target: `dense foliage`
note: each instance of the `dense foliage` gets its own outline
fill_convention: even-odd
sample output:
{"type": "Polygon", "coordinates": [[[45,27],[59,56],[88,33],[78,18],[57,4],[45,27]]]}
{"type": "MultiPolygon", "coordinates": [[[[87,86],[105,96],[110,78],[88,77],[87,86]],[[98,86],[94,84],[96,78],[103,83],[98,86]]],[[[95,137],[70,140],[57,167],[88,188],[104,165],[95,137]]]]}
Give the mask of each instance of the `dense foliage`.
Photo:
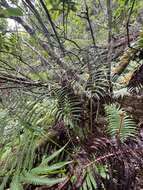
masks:
{"type": "Polygon", "coordinates": [[[45,189],[58,190],[121,190],[142,189],[142,158],[143,154],[142,135],[143,118],[142,105],[143,100],[142,96],[143,72],[142,62],[143,58],[143,7],[142,0],[0,0],[0,190],[8,189],[15,190],[41,190],[45,189]],[[133,107],[137,108],[137,113],[133,107]]]}

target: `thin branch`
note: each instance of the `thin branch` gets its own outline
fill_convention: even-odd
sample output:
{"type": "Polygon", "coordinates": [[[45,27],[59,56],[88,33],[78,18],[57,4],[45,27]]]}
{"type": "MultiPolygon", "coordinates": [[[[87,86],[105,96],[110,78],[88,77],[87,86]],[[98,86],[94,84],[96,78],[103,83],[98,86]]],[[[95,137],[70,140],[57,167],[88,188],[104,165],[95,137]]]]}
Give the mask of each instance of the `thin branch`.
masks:
{"type": "Polygon", "coordinates": [[[29,44],[29,43],[24,40],[22,40],[25,45],[27,46],[39,56],[42,61],[43,59],[44,63],[45,63],[50,66],[52,66],[50,64],[45,57],[43,57],[39,51],[34,47],[29,44]]]}
{"type": "Polygon", "coordinates": [[[127,36],[128,47],[132,47],[130,45],[130,41],[129,28],[130,19],[133,12],[134,7],[135,3],[136,0],[133,0],[132,5],[130,9],[129,14],[126,25],[127,35],[127,36]]]}
{"type": "Polygon", "coordinates": [[[0,73],[0,80],[7,82],[10,82],[22,85],[32,86],[39,87],[46,87],[50,84],[45,83],[30,81],[28,81],[24,78],[17,77],[15,76],[2,73],[0,73]]]}
{"type": "Polygon", "coordinates": [[[41,26],[45,35],[46,36],[48,41],[49,41],[49,42],[52,47],[52,43],[50,37],[51,39],[51,36],[44,23],[43,22],[41,17],[39,13],[30,0],[26,0],[24,1],[28,4],[26,5],[29,6],[29,7],[34,14],[36,18],[41,26]]]}
{"type": "Polygon", "coordinates": [[[87,21],[88,21],[89,26],[91,35],[93,42],[95,48],[96,46],[96,44],[93,30],[90,19],[88,7],[86,1],[87,0],[83,1],[85,2],[85,6],[86,12],[85,11],[87,21]]]}
{"type": "Polygon", "coordinates": [[[109,90],[111,96],[112,90],[111,75],[111,69],[112,53],[113,49],[112,38],[112,0],[107,0],[107,7],[108,23],[108,53],[107,57],[108,69],[108,77],[107,75],[109,84],[109,90]]]}
{"type": "Polygon", "coordinates": [[[59,44],[60,48],[64,54],[64,50],[63,45],[62,45],[58,36],[58,34],[56,30],[53,22],[49,12],[44,2],[42,1],[44,0],[40,0],[40,2],[45,12],[50,23],[54,33],[59,44]]]}
{"type": "Polygon", "coordinates": [[[13,67],[8,63],[5,61],[0,59],[0,63],[1,62],[7,66],[12,70],[21,75],[25,77],[26,79],[31,80],[28,76],[23,73],[19,71],[17,71],[17,69],[13,67]]]}
{"type": "MultiPolygon", "coordinates": [[[[133,150],[129,148],[130,149],[124,150],[126,151],[122,150],[124,151],[120,150],[114,153],[109,153],[105,155],[101,156],[100,156],[93,161],[84,166],[83,169],[85,169],[90,166],[94,164],[102,161],[103,159],[103,161],[108,158],[113,157],[117,158],[115,157],[118,156],[122,154],[122,155],[127,153],[130,154],[128,153],[133,154],[133,150]]],[[[140,150],[140,148],[135,148],[134,152],[135,151],[140,150]]]]}
{"type": "Polygon", "coordinates": [[[26,62],[25,62],[21,56],[16,54],[12,52],[8,52],[3,50],[0,50],[0,52],[5,54],[9,54],[13,56],[27,66],[34,72],[35,72],[34,68],[31,66],[26,62]]]}

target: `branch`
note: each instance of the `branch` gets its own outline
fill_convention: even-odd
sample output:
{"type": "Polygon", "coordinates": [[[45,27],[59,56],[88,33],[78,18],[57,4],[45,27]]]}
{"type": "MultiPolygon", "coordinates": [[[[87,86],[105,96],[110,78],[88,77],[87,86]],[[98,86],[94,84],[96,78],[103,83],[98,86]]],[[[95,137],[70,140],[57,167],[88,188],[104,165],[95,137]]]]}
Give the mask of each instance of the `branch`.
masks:
{"type": "Polygon", "coordinates": [[[14,57],[27,66],[32,70],[30,71],[37,72],[33,69],[35,68],[31,66],[26,62],[25,62],[21,56],[16,54],[12,52],[8,52],[3,50],[0,50],[1,53],[8,54],[12,55],[14,57]]]}
{"type": "Polygon", "coordinates": [[[9,17],[19,23],[22,27],[23,25],[23,27],[27,32],[29,35],[34,36],[35,34],[35,30],[26,23],[22,18],[18,17],[9,17]]]}
{"type": "Polygon", "coordinates": [[[90,30],[91,35],[93,42],[95,48],[96,46],[96,44],[93,30],[90,19],[89,14],[88,6],[87,5],[86,0],[84,0],[86,12],[85,15],[86,13],[86,17],[85,18],[87,19],[90,30]]]}
{"type": "Polygon", "coordinates": [[[5,61],[0,59],[0,63],[1,62],[5,65],[9,67],[10,69],[23,76],[29,80],[31,80],[28,76],[23,73],[22,74],[19,70],[18,72],[17,69],[13,67],[8,63],[5,61]]]}
{"type": "Polygon", "coordinates": [[[39,51],[34,47],[29,44],[29,43],[24,40],[22,40],[25,45],[27,46],[39,56],[42,61],[43,59],[44,63],[46,63],[49,67],[50,65],[50,64],[45,57],[43,57],[39,51]]]}
{"type": "Polygon", "coordinates": [[[46,13],[48,19],[50,23],[56,37],[59,44],[60,48],[62,51],[63,53],[64,51],[63,45],[62,45],[58,36],[58,34],[56,30],[53,22],[49,12],[44,2],[42,1],[44,0],[40,0],[40,2],[42,6],[46,13]]]}
{"type": "Polygon", "coordinates": [[[133,0],[132,6],[131,6],[129,14],[127,21],[126,27],[127,33],[128,47],[130,47],[130,43],[129,32],[129,28],[130,18],[132,14],[135,3],[136,0],[133,0]]]}
{"type": "Polygon", "coordinates": [[[32,3],[31,2],[30,0],[25,0],[27,4],[31,10],[34,14],[36,18],[41,26],[43,30],[45,37],[47,37],[47,39],[51,46],[52,46],[52,42],[50,38],[51,38],[51,36],[48,30],[47,29],[47,28],[43,22],[41,17],[39,13],[32,3]]]}
{"type": "Polygon", "coordinates": [[[0,80],[2,80],[4,82],[11,82],[17,84],[29,86],[40,87],[46,87],[50,84],[44,83],[31,81],[27,81],[25,78],[17,77],[15,76],[2,73],[0,73],[0,80]]]}
{"type": "Polygon", "coordinates": [[[108,69],[109,67],[108,71],[108,75],[107,78],[108,76],[109,88],[109,92],[112,93],[112,89],[111,76],[111,70],[112,54],[113,49],[112,38],[112,9],[111,0],[107,0],[107,7],[108,23],[108,53],[107,57],[108,69]]]}

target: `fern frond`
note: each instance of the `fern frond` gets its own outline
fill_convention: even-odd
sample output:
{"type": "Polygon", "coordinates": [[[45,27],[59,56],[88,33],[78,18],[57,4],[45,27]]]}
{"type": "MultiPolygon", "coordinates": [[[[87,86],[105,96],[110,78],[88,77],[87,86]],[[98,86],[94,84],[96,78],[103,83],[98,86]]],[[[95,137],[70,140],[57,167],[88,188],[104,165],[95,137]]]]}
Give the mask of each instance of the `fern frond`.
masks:
{"type": "Polygon", "coordinates": [[[102,66],[99,66],[95,68],[90,72],[90,74],[89,78],[87,82],[86,89],[85,94],[86,92],[87,97],[91,98],[94,97],[98,99],[102,98],[103,97],[104,97],[107,92],[108,83],[107,78],[105,72],[106,74],[106,69],[101,67],[102,66]]]}
{"type": "Polygon", "coordinates": [[[97,187],[96,182],[94,178],[91,173],[88,173],[86,179],[87,184],[88,188],[92,190],[93,188],[96,189],[97,187]]]}
{"type": "Polygon", "coordinates": [[[64,151],[65,148],[67,144],[58,150],[54,152],[54,153],[47,157],[43,159],[40,165],[40,166],[44,166],[48,164],[48,162],[52,161],[55,157],[56,157],[63,151],[64,151]]]}
{"type": "Polygon", "coordinates": [[[33,175],[37,175],[42,174],[42,175],[49,174],[53,173],[51,174],[59,172],[60,173],[59,169],[63,169],[64,167],[65,166],[71,163],[71,161],[67,161],[69,162],[59,162],[50,166],[46,167],[45,166],[43,167],[38,167],[34,168],[30,171],[33,175]]]}
{"type": "Polygon", "coordinates": [[[93,172],[89,167],[87,170],[86,182],[89,189],[93,190],[97,188],[97,184],[93,174],[93,172]]]}
{"type": "Polygon", "coordinates": [[[130,118],[124,110],[118,107],[114,104],[110,104],[112,105],[106,105],[105,108],[106,113],[108,121],[108,127],[107,132],[113,137],[118,138],[123,142],[129,137],[135,137],[136,133],[137,135],[136,125],[134,121],[130,118]]]}
{"type": "Polygon", "coordinates": [[[39,176],[35,176],[29,173],[28,175],[28,173],[23,177],[22,176],[21,181],[27,184],[40,185],[45,185],[52,186],[56,184],[64,182],[66,179],[66,177],[62,178],[47,178],[43,177],[45,178],[39,176]]]}
{"type": "Polygon", "coordinates": [[[13,190],[23,190],[23,187],[20,180],[20,176],[14,176],[10,185],[10,189],[13,190]]]}
{"type": "Polygon", "coordinates": [[[55,109],[54,107],[54,112],[56,112],[56,119],[59,121],[63,120],[65,124],[70,126],[73,127],[75,123],[77,123],[81,118],[81,114],[82,110],[80,101],[77,96],[76,97],[72,91],[71,91],[66,87],[63,88],[55,90],[55,97],[57,100],[57,104],[55,109]]]}
{"type": "Polygon", "coordinates": [[[100,179],[101,177],[106,179],[108,175],[107,174],[107,170],[104,165],[95,165],[94,161],[90,166],[87,167],[85,172],[85,176],[82,187],[79,189],[83,190],[90,189],[90,190],[94,190],[98,189],[98,184],[101,184],[99,185],[104,186],[100,179]]]}

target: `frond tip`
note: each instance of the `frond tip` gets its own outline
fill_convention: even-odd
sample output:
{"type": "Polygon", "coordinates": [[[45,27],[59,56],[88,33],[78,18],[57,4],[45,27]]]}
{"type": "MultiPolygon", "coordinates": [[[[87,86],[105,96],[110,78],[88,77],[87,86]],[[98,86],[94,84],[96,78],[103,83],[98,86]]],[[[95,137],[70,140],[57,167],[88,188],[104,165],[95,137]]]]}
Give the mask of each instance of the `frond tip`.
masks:
{"type": "Polygon", "coordinates": [[[107,116],[108,124],[107,132],[113,137],[120,139],[121,142],[124,142],[129,137],[133,137],[137,134],[136,125],[134,121],[130,118],[124,110],[114,104],[110,104],[112,105],[106,105],[105,107],[105,111],[107,116]]]}

